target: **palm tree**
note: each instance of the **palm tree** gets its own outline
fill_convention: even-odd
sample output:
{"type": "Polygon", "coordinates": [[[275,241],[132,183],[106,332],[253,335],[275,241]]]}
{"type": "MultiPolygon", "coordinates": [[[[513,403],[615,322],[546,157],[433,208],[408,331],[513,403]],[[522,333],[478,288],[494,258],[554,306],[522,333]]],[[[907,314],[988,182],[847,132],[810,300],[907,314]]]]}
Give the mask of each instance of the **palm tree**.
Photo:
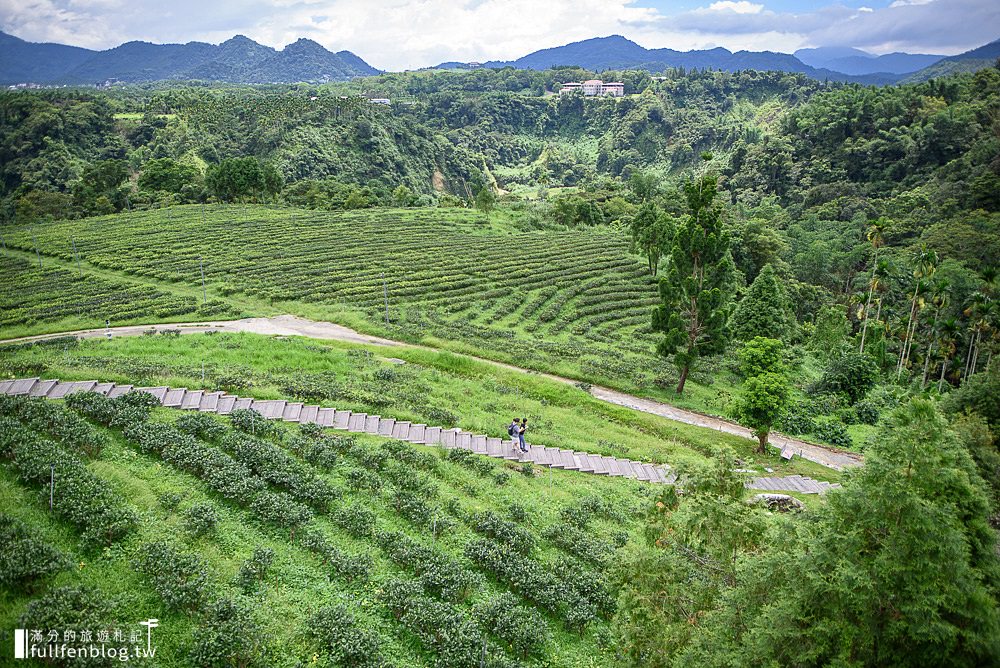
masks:
{"type": "Polygon", "coordinates": [[[932,357],[938,331],[938,325],[942,309],[950,302],[950,282],[946,279],[937,279],[933,281],[931,289],[931,302],[935,305],[934,318],[928,334],[928,343],[927,350],[924,356],[924,362],[921,389],[926,387],[930,361],[932,357]]]}
{"type": "Polygon", "coordinates": [[[942,355],[941,366],[941,371],[938,383],[938,393],[942,392],[946,374],[949,364],[957,350],[957,342],[960,330],[960,325],[957,319],[953,318],[947,318],[940,322],[938,331],[939,351],[942,355]]]}
{"type": "Polygon", "coordinates": [[[864,317],[862,329],[862,334],[860,346],[860,354],[864,352],[866,338],[868,326],[869,315],[873,294],[876,288],[879,249],[884,245],[884,236],[885,220],[880,218],[873,222],[869,227],[867,231],[867,238],[873,249],[874,253],[872,265],[872,273],[869,283],[869,289],[867,298],[863,313],[864,317]]]}
{"type": "Polygon", "coordinates": [[[969,331],[969,342],[963,376],[963,380],[975,374],[978,368],[978,360],[983,334],[995,329],[994,325],[997,313],[997,306],[994,298],[997,290],[997,270],[989,266],[982,272],[983,282],[982,288],[972,296],[972,302],[963,310],[964,314],[970,318],[969,331]]]}
{"type": "Polygon", "coordinates": [[[923,305],[922,294],[927,288],[926,279],[932,276],[937,267],[937,253],[922,244],[912,255],[914,269],[913,273],[915,280],[914,289],[912,295],[910,312],[903,340],[897,367],[897,380],[901,375],[903,370],[909,360],[913,337],[919,317],[919,310],[923,305]]]}

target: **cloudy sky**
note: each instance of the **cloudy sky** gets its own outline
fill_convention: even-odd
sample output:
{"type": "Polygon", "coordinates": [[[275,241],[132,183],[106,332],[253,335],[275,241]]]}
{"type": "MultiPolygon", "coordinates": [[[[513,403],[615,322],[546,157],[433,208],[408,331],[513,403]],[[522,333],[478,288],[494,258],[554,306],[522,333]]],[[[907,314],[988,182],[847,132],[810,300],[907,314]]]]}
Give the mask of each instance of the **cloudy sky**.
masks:
{"type": "Polygon", "coordinates": [[[305,36],[333,50],[350,49],[376,67],[391,70],[418,68],[450,60],[475,61],[514,59],[535,50],[597,36],[621,34],[648,48],[667,47],[684,50],[716,47],[790,52],[805,46],[852,46],[878,53],[897,51],[948,54],[961,52],[1000,38],[1000,0],[220,0],[0,0],[0,29],[30,41],[50,41],[103,50],[132,39],[156,42],[221,41],[240,33],[276,49],[305,36]]]}

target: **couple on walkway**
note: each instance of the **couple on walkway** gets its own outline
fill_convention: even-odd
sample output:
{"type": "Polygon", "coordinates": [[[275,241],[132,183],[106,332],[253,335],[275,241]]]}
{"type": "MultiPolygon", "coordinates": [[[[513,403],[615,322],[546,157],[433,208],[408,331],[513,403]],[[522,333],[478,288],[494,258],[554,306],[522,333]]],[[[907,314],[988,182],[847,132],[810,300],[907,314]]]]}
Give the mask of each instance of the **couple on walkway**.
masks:
{"type": "Polygon", "coordinates": [[[519,450],[523,453],[529,452],[525,440],[525,433],[528,427],[527,418],[514,418],[512,422],[508,427],[508,433],[511,438],[512,449],[516,451],[519,450]]]}

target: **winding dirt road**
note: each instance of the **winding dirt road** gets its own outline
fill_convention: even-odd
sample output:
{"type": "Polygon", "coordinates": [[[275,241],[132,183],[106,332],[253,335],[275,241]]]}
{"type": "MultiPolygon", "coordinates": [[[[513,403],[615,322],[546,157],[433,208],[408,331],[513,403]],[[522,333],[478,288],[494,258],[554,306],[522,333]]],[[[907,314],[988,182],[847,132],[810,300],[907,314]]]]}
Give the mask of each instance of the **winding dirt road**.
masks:
{"type": "MultiPolygon", "coordinates": [[[[329,322],[315,321],[291,315],[283,315],[269,318],[249,318],[240,320],[141,325],[73,331],[3,340],[0,344],[40,341],[67,336],[82,338],[104,338],[109,332],[114,336],[139,336],[151,329],[160,330],[175,329],[184,334],[214,331],[229,332],[247,332],[268,335],[300,336],[317,339],[337,340],[353,343],[386,346],[403,346],[433,350],[437,349],[366,335],[346,327],[329,322]]],[[[746,438],[756,440],[747,428],[726,420],[598,386],[592,386],[590,392],[596,398],[617,405],[684,423],[746,438]]],[[[806,459],[836,470],[857,466],[864,463],[860,455],[785,436],[773,432],[769,439],[772,446],[791,449],[794,453],[806,459]]],[[[576,384],[575,380],[550,374],[532,371],[511,365],[482,358],[473,358],[503,368],[539,375],[561,383],[576,384]]]]}

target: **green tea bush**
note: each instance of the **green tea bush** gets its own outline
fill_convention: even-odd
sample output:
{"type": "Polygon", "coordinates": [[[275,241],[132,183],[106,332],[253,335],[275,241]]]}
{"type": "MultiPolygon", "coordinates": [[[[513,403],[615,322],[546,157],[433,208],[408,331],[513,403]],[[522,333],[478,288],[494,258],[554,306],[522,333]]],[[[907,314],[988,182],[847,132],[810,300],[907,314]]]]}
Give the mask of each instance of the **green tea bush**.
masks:
{"type": "Polygon", "coordinates": [[[173,511],[177,509],[184,497],[182,494],[175,492],[166,492],[158,495],[158,502],[166,511],[173,511]]]}
{"type": "Polygon", "coordinates": [[[107,437],[100,433],[73,411],[45,399],[0,395],[0,416],[13,417],[33,431],[49,435],[56,441],[71,450],[83,453],[89,456],[96,456],[107,443],[107,437]]]}
{"type": "Polygon", "coordinates": [[[594,537],[586,531],[569,524],[555,524],[543,531],[543,537],[561,549],[587,562],[600,567],[604,567],[615,549],[612,545],[594,537]]]}
{"type": "Polygon", "coordinates": [[[199,558],[192,554],[182,552],[166,542],[158,541],[141,545],[135,560],[135,566],[138,571],[150,578],[153,588],[168,607],[180,610],[195,611],[200,609],[209,598],[209,583],[207,571],[199,558]]]}
{"type": "Polygon", "coordinates": [[[318,643],[320,650],[336,665],[362,668],[382,665],[379,636],[373,632],[361,627],[354,616],[342,605],[334,605],[321,608],[309,618],[309,633],[318,643]]]}
{"type": "Polygon", "coordinates": [[[313,515],[309,508],[297,502],[286,493],[261,490],[252,500],[249,507],[251,512],[258,518],[265,522],[278,527],[292,530],[310,521],[313,515]]]}
{"type": "Polygon", "coordinates": [[[492,511],[488,510],[474,515],[470,525],[473,530],[480,534],[493,539],[507,546],[522,555],[530,554],[534,548],[534,537],[530,531],[509,520],[503,518],[492,511]]]}
{"type": "Polygon", "coordinates": [[[195,437],[208,441],[217,442],[227,431],[225,427],[218,419],[207,413],[195,412],[185,413],[176,421],[175,426],[178,430],[195,437]]]}
{"type": "MultiPolygon", "coordinates": [[[[40,597],[30,601],[24,611],[17,619],[17,627],[28,629],[53,629],[62,632],[73,629],[78,634],[82,631],[109,627],[114,624],[113,609],[111,603],[97,590],[80,586],[63,586],[51,590],[40,597]]],[[[62,665],[106,666],[121,665],[117,658],[104,661],[88,659],[74,663],[66,660],[62,665]]]]}
{"type": "MultiPolygon", "coordinates": [[[[466,668],[481,666],[484,637],[476,625],[461,610],[450,604],[434,600],[421,594],[420,587],[406,581],[394,580],[387,583],[382,590],[382,598],[395,617],[418,637],[423,645],[435,653],[435,665],[444,668],[466,668]]],[[[494,659],[488,655],[486,666],[495,666],[494,659]]]]}
{"type": "Polygon", "coordinates": [[[455,602],[463,601],[482,584],[481,578],[463,565],[439,549],[419,542],[399,532],[389,531],[381,531],[376,534],[376,541],[391,560],[416,574],[421,585],[425,591],[444,600],[455,602]]]}
{"type": "Polygon", "coordinates": [[[55,573],[68,568],[73,564],[66,555],[45,543],[38,535],[21,521],[6,514],[0,512],[0,587],[29,591],[33,591],[39,581],[55,573]]]}
{"type": "Polygon", "coordinates": [[[319,557],[324,565],[329,566],[334,574],[349,581],[367,579],[373,567],[373,560],[369,554],[349,554],[332,544],[318,528],[309,526],[303,529],[300,543],[319,557]]]}
{"type": "Polygon", "coordinates": [[[218,513],[213,505],[209,503],[198,503],[191,506],[184,514],[183,525],[186,531],[195,536],[202,536],[213,534],[217,529],[219,522],[219,517],[218,513]]]}
{"type": "Polygon", "coordinates": [[[341,506],[333,515],[334,522],[340,527],[357,538],[369,538],[375,533],[376,516],[373,511],[359,504],[341,506]]]}
{"type": "Polygon", "coordinates": [[[252,409],[238,409],[230,412],[230,420],[231,426],[235,429],[254,436],[261,437],[272,437],[278,434],[278,430],[275,424],[266,419],[258,412],[252,409]]]}
{"type": "Polygon", "coordinates": [[[367,491],[375,493],[379,492],[383,484],[381,477],[374,473],[363,468],[356,467],[348,468],[345,474],[348,487],[355,491],[367,491]]]}
{"type": "Polygon", "coordinates": [[[550,640],[550,633],[545,619],[536,609],[519,605],[516,597],[509,593],[504,593],[474,607],[473,615],[482,627],[503,641],[508,649],[522,658],[541,654],[550,640]]]}
{"type": "Polygon", "coordinates": [[[273,665],[265,654],[263,633],[252,608],[246,603],[228,599],[219,599],[207,606],[204,618],[193,632],[193,644],[188,659],[191,665],[208,668],[250,668],[273,665]]]}
{"type": "Polygon", "coordinates": [[[48,489],[53,476],[55,481],[53,500],[56,514],[82,532],[81,538],[85,546],[109,545],[128,535],[138,525],[138,517],[109,485],[95,475],[76,457],[66,452],[53,443],[39,437],[11,418],[0,418],[0,454],[10,460],[20,480],[26,483],[48,489]]]}
{"type": "Polygon", "coordinates": [[[236,579],[238,585],[246,594],[254,591],[264,580],[275,556],[274,549],[258,547],[254,549],[252,555],[242,563],[236,579]]]}

